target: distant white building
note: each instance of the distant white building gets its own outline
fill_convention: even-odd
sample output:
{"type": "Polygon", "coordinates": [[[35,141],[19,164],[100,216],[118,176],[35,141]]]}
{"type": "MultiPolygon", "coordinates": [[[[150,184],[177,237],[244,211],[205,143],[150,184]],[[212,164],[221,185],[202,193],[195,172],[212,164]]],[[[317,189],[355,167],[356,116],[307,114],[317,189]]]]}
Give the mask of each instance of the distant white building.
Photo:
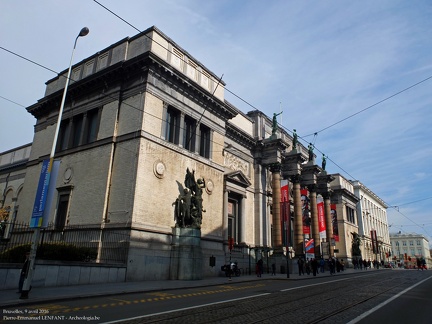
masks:
{"type": "Polygon", "coordinates": [[[360,199],[357,205],[358,228],[362,243],[361,245],[362,257],[368,260],[388,261],[389,253],[391,249],[389,233],[389,229],[386,210],[387,206],[384,201],[358,180],[352,181],[351,182],[354,187],[354,194],[360,199]],[[377,241],[378,245],[376,250],[373,246],[372,233],[376,233],[377,241]]]}
{"type": "Polygon", "coordinates": [[[392,259],[399,264],[408,266],[415,265],[416,258],[425,258],[429,269],[432,264],[431,256],[429,248],[429,242],[426,237],[420,234],[412,233],[404,234],[406,233],[390,233],[390,238],[392,250],[392,259]]]}

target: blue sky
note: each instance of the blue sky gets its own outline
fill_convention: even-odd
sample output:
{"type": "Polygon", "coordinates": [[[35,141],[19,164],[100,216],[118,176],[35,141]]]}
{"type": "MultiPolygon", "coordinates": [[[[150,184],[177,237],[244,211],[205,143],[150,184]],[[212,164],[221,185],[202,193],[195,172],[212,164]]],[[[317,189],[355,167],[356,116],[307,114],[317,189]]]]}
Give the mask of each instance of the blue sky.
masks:
{"type": "MultiPolygon", "coordinates": [[[[358,179],[390,206],[399,206],[399,210],[390,207],[387,212],[391,232],[424,234],[432,244],[432,194],[430,190],[432,145],[432,37],[432,1],[370,1],[208,0],[152,0],[98,1],[141,31],[154,25],[225,81],[228,91],[226,98],[245,113],[256,108],[270,115],[283,109],[280,124],[290,132],[295,128],[305,145],[314,140],[319,165],[322,151],[328,156],[327,171],[338,173],[349,179],[358,179]]],[[[138,31],[116,17],[92,0],[61,1],[55,0],[0,0],[0,46],[58,72],[67,69],[75,37],[83,26],[89,27],[91,33],[78,41],[74,62],[79,61],[138,31]]],[[[2,118],[0,152],[32,142],[35,119],[24,109],[44,96],[45,82],[54,77],[53,73],[0,49],[0,110],[2,118]]]]}

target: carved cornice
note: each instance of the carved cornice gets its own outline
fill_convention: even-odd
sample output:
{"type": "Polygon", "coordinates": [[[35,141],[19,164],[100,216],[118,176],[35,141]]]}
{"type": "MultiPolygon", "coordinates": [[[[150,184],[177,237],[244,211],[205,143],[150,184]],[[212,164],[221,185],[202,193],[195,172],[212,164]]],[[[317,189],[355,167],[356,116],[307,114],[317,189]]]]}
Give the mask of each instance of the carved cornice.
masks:
{"type": "Polygon", "coordinates": [[[192,101],[193,101],[198,105],[204,108],[211,113],[226,121],[236,116],[238,112],[235,108],[221,101],[211,93],[203,89],[180,72],[176,70],[167,63],[152,53],[149,54],[151,61],[149,65],[149,73],[158,79],[159,78],[174,88],[192,101]]]}
{"type": "Polygon", "coordinates": [[[244,147],[250,150],[256,146],[257,141],[245,132],[240,129],[228,121],[226,124],[226,137],[240,144],[244,147]]]}

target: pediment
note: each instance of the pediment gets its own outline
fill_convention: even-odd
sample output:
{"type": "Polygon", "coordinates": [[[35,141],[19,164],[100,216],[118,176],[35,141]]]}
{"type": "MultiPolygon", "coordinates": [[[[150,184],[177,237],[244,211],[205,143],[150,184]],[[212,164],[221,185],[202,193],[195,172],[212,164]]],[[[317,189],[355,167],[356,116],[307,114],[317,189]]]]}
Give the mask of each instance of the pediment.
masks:
{"type": "Polygon", "coordinates": [[[228,173],[227,173],[224,175],[225,181],[234,183],[244,188],[250,187],[251,183],[241,170],[239,170],[228,173]]]}

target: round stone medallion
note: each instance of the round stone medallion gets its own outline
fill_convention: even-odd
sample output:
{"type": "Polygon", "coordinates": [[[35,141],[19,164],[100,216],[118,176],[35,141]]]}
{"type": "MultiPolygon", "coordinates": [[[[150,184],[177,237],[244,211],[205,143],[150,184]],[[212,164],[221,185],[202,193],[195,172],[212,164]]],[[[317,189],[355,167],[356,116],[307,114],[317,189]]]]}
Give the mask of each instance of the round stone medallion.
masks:
{"type": "Polygon", "coordinates": [[[156,161],[154,164],[154,172],[155,176],[159,178],[163,178],[166,168],[164,163],[161,161],[156,161]]]}

